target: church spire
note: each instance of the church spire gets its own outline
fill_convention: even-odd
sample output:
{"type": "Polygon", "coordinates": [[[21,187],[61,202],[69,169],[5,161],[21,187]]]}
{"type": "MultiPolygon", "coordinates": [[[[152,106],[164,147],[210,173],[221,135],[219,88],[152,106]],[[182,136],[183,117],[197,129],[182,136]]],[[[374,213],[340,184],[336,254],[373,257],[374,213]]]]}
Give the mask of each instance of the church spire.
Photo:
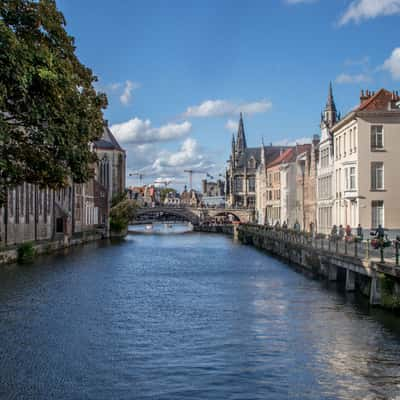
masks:
{"type": "Polygon", "coordinates": [[[247,147],[245,133],[244,129],[243,118],[242,113],[240,113],[240,116],[238,129],[236,143],[236,150],[238,153],[242,153],[247,147]]]}
{"type": "Polygon", "coordinates": [[[337,111],[333,95],[332,82],[331,83],[330,81],[327,101],[323,117],[324,121],[327,126],[332,127],[337,121],[337,111]]]}

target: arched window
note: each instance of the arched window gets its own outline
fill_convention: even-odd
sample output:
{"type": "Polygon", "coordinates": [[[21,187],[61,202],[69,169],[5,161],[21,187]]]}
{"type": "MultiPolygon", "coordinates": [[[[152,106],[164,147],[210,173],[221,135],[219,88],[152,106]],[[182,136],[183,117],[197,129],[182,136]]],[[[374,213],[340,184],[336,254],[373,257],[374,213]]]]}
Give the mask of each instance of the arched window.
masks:
{"type": "Polygon", "coordinates": [[[251,157],[249,161],[248,162],[248,168],[256,168],[256,160],[253,158],[255,157],[251,157]]]}

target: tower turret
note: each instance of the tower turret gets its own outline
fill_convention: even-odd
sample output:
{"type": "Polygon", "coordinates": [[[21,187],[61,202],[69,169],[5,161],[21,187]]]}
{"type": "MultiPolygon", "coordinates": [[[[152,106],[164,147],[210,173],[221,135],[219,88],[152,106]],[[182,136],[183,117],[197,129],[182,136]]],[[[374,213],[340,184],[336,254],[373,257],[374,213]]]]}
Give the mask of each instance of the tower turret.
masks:
{"type": "Polygon", "coordinates": [[[330,81],[329,88],[327,102],[323,114],[321,124],[321,126],[325,125],[330,128],[336,123],[338,119],[336,106],[335,103],[333,95],[332,83],[330,81]]]}
{"type": "Polygon", "coordinates": [[[245,134],[242,113],[240,113],[240,116],[238,129],[236,143],[236,150],[237,154],[240,154],[244,152],[244,151],[247,147],[245,134]]]}

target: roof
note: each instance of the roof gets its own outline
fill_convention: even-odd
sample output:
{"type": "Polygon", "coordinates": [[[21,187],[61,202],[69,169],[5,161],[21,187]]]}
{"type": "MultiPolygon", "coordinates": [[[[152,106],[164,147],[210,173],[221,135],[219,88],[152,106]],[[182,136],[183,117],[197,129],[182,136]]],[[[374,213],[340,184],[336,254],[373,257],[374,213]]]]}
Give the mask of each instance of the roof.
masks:
{"type": "Polygon", "coordinates": [[[280,153],[279,155],[270,162],[267,164],[267,168],[270,168],[277,165],[281,164],[281,163],[293,161],[295,158],[295,153],[293,148],[288,148],[280,153]]]}
{"type": "Polygon", "coordinates": [[[270,168],[274,166],[279,165],[283,163],[294,162],[296,159],[298,155],[310,150],[311,148],[311,144],[304,144],[300,145],[297,145],[293,147],[287,148],[274,158],[271,162],[267,164],[267,168],[270,168]]]}
{"type": "Polygon", "coordinates": [[[388,103],[393,100],[393,93],[387,90],[382,88],[377,92],[370,97],[363,101],[361,103],[356,109],[355,111],[367,111],[388,110],[388,103]]]}
{"type": "Polygon", "coordinates": [[[105,122],[103,129],[103,133],[101,138],[98,140],[94,142],[95,147],[101,149],[112,150],[116,150],[124,152],[124,151],[121,147],[109,128],[107,122],[105,122]]]}

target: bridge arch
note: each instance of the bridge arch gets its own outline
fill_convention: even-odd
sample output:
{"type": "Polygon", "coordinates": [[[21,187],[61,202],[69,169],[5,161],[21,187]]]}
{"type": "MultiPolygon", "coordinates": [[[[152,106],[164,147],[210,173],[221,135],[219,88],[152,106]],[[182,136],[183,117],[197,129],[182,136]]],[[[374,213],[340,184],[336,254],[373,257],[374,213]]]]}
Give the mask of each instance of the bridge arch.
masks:
{"type": "Polygon", "coordinates": [[[236,214],[230,211],[222,211],[215,214],[214,213],[214,217],[225,217],[229,219],[229,221],[234,222],[239,222],[241,221],[240,217],[236,215],[236,214]]]}
{"type": "Polygon", "coordinates": [[[192,223],[194,225],[199,225],[199,216],[187,208],[160,207],[156,207],[154,208],[139,208],[136,213],[136,217],[134,221],[130,221],[133,223],[138,223],[152,221],[184,221],[192,223]]]}

